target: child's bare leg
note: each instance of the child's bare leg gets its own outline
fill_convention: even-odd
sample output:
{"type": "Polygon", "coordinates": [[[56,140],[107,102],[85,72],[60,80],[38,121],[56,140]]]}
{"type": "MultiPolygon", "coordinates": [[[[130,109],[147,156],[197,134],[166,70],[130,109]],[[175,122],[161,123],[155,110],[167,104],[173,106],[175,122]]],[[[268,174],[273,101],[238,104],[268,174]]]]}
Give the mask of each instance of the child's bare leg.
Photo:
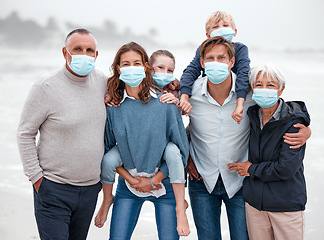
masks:
{"type": "Polygon", "coordinates": [[[184,183],[172,183],[173,188],[176,202],[176,207],[177,225],[177,229],[179,236],[187,236],[190,234],[190,230],[188,221],[186,213],[186,209],[188,206],[188,204],[185,199],[185,187],[184,183]]]}
{"type": "Polygon", "coordinates": [[[113,194],[112,193],[113,188],[113,184],[108,184],[102,183],[103,189],[103,200],[100,208],[95,218],[95,226],[99,228],[103,227],[106,221],[109,209],[113,202],[114,198],[113,194]]]}

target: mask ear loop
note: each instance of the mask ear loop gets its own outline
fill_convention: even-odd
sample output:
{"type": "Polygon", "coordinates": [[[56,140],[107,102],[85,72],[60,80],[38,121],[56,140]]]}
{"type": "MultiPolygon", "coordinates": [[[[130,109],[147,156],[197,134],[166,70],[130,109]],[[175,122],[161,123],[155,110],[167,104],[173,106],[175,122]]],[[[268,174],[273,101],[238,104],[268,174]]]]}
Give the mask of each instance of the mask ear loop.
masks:
{"type": "MultiPolygon", "coordinates": [[[[71,62],[67,65],[69,65],[69,68],[72,62],[72,55],[68,50],[66,46],[65,48],[67,52],[71,57],[71,62]]],[[[67,62],[68,64],[68,61],[67,62]]]]}
{"type": "Polygon", "coordinates": [[[65,48],[68,54],[72,57],[72,55],[68,50],[66,46],[65,48]]]}

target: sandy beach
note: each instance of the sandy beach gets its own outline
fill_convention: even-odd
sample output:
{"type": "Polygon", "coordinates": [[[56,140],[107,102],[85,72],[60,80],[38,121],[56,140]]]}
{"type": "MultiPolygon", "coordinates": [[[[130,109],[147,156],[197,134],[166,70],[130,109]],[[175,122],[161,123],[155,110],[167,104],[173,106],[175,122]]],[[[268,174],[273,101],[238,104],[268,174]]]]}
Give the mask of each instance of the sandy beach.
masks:
{"type": "Polygon", "coordinates": [[[1,239],[5,240],[20,239],[39,239],[37,230],[33,216],[33,211],[32,198],[24,195],[18,194],[9,189],[3,189],[3,187],[0,191],[1,196],[0,201],[0,210],[1,214],[0,221],[0,225],[1,239]]]}

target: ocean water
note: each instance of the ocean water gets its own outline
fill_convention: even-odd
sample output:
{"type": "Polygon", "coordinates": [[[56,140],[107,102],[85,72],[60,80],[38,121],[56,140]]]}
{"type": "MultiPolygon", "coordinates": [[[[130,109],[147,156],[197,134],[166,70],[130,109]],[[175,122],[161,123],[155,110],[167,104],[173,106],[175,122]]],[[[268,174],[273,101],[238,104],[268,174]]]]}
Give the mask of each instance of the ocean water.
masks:
{"type": "MultiPolygon", "coordinates": [[[[324,212],[321,201],[324,196],[324,179],[323,175],[324,167],[324,159],[322,151],[324,147],[324,125],[322,121],[324,117],[323,105],[324,99],[324,53],[306,52],[291,53],[273,52],[250,52],[251,66],[263,63],[272,63],[278,65],[286,77],[286,88],[282,96],[286,101],[293,100],[305,101],[311,117],[311,123],[312,135],[307,144],[306,156],[304,162],[308,193],[308,201],[305,213],[306,218],[305,239],[322,239],[324,232],[324,226],[322,218],[324,212]]],[[[32,84],[41,76],[63,66],[64,60],[60,51],[48,50],[14,50],[1,49],[0,70],[0,111],[1,115],[0,122],[0,189],[12,191],[25,196],[32,196],[32,190],[29,182],[23,173],[16,142],[16,131],[23,103],[32,84]]],[[[156,239],[153,207],[151,205],[145,205],[133,238],[134,239],[156,239]]],[[[180,78],[182,71],[191,60],[194,55],[195,49],[169,48],[176,58],[176,67],[175,74],[176,78],[180,78]]],[[[116,50],[101,50],[99,54],[96,67],[110,76],[109,68],[112,62],[116,50]]],[[[182,239],[197,239],[190,209],[188,213],[192,232],[190,236],[182,239]]],[[[228,230],[224,211],[222,219],[224,227],[222,227],[224,239],[229,239],[228,230]]],[[[90,229],[89,237],[94,232],[90,229]]],[[[185,118],[185,123],[189,120],[185,118]]]]}

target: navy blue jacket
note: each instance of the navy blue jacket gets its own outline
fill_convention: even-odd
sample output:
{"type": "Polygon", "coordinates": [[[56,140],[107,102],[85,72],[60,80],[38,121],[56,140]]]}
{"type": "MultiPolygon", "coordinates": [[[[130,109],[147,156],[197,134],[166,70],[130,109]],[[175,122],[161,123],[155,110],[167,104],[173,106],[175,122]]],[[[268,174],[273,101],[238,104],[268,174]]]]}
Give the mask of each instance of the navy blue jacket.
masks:
{"type": "Polygon", "coordinates": [[[306,192],[306,185],[304,175],[303,161],[305,150],[305,145],[297,149],[289,149],[290,146],[284,142],[283,136],[286,132],[291,133],[298,132],[298,128],[293,127],[294,124],[301,123],[307,126],[310,124],[310,118],[305,105],[303,102],[283,102],[279,120],[270,119],[264,126],[262,130],[260,128],[260,122],[258,114],[259,106],[257,105],[251,106],[248,110],[248,114],[251,124],[251,128],[249,148],[249,161],[253,164],[248,168],[249,177],[245,177],[243,184],[243,199],[256,209],[273,212],[287,212],[304,210],[307,199],[306,192]]]}
{"type": "MultiPolygon", "coordinates": [[[[237,98],[245,98],[247,94],[250,90],[249,79],[248,75],[250,68],[250,60],[248,54],[248,50],[247,46],[239,42],[233,42],[235,50],[235,62],[233,67],[231,70],[237,75],[236,82],[235,90],[237,94],[237,98]]],[[[180,82],[180,90],[181,94],[187,94],[191,97],[192,91],[192,87],[196,79],[197,79],[202,73],[204,77],[204,70],[200,63],[200,45],[197,50],[194,58],[187,67],[184,71],[181,77],[180,82]]]]}

